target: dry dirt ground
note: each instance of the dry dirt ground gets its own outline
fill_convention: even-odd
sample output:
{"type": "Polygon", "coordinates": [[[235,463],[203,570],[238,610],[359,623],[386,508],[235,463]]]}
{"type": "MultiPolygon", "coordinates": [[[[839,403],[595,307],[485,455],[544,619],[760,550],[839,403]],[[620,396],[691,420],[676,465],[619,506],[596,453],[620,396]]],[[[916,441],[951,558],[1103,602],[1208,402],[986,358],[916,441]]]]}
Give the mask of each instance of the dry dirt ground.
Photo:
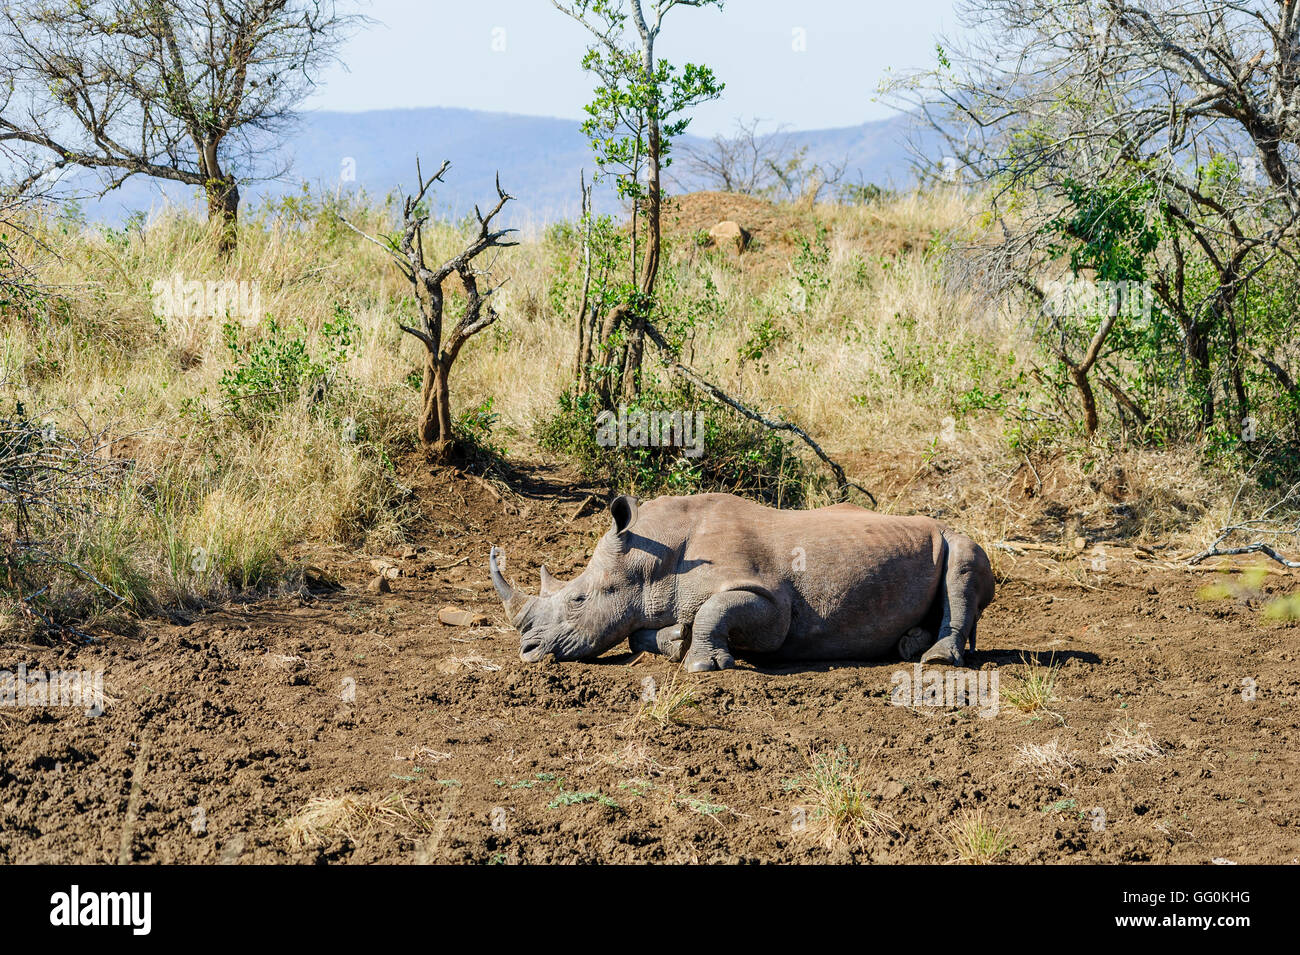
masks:
{"type": "MultiPolygon", "coordinates": [[[[147,622],[135,637],[106,634],[92,645],[45,647],[1,643],[3,668],[103,670],[109,704],[101,716],[71,708],[0,708],[0,862],[455,862],[942,862],[958,857],[951,825],[972,809],[1002,832],[1012,862],[1292,862],[1300,855],[1300,662],[1295,627],[1262,619],[1259,595],[1210,602],[1197,592],[1213,577],[1115,547],[1102,571],[1031,548],[998,556],[1003,579],[970,661],[1014,691],[1026,660],[1058,665],[1054,702],[1028,715],[1003,701],[995,716],[973,707],[891,705],[897,662],[684,674],[660,658],[633,663],[626,652],[586,663],[522,665],[486,574],[488,547],[505,546],[516,582],[535,588],[540,562],[564,576],[579,569],[606,523],[602,496],[540,468],[518,472],[511,488],[452,473],[412,478],[430,516],[427,532],[413,554],[311,554],[340,584],[212,608],[189,621],[147,622]],[[873,807],[893,820],[856,842],[825,843],[803,783],[812,754],[837,752],[858,765],[873,807]],[[689,686],[696,702],[660,723],[643,700],[652,684],[660,702],[689,686]],[[436,614],[445,605],[481,612],[490,623],[476,627],[444,626],[436,614]],[[369,590],[374,558],[400,569],[387,594],[369,590]]],[[[1294,578],[1274,573],[1261,596],[1290,592],[1294,578]]]]}

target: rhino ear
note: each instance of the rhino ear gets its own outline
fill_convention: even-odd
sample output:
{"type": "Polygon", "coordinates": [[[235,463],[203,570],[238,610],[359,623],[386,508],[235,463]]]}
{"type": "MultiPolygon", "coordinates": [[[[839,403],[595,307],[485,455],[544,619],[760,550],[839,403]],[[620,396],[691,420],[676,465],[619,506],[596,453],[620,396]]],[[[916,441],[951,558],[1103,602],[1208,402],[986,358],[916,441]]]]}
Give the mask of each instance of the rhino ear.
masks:
{"type": "Polygon", "coordinates": [[[564,586],[564,582],[556,578],[551,574],[546,566],[542,565],[540,571],[540,596],[547,596],[559,590],[564,586]]]}
{"type": "Polygon", "coordinates": [[[636,522],[638,514],[638,509],[636,499],[628,495],[623,495],[614,499],[609,506],[612,518],[612,533],[616,536],[624,536],[636,522]]]}

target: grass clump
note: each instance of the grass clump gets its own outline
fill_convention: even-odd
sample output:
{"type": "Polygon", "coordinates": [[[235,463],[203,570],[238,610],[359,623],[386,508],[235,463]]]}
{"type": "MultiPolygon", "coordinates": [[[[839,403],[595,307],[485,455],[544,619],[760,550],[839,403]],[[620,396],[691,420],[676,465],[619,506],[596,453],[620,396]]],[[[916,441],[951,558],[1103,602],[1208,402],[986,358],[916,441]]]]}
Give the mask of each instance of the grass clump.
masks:
{"type": "Polygon", "coordinates": [[[956,861],[966,864],[985,865],[997,862],[1010,852],[1013,844],[999,829],[989,821],[982,810],[964,810],[948,827],[947,838],[956,854],[956,861]]]}
{"type": "Polygon", "coordinates": [[[1050,713],[1049,705],[1056,700],[1056,684],[1059,673],[1060,665],[1055,663],[1045,665],[1023,656],[1024,671],[1013,675],[1014,685],[1002,689],[1003,699],[1015,709],[1022,713],[1031,714],[1042,712],[1050,713]]]}
{"type": "Polygon", "coordinates": [[[891,816],[876,807],[867,780],[856,763],[840,750],[810,754],[810,768],[797,780],[794,788],[811,804],[810,828],[828,848],[840,843],[855,847],[863,844],[868,836],[899,832],[897,825],[891,816]]]}
{"type": "Polygon", "coordinates": [[[693,687],[687,683],[679,684],[675,675],[668,685],[655,690],[649,699],[644,699],[637,715],[637,721],[649,721],[665,727],[671,725],[687,725],[692,712],[698,709],[700,705],[693,687]]]}

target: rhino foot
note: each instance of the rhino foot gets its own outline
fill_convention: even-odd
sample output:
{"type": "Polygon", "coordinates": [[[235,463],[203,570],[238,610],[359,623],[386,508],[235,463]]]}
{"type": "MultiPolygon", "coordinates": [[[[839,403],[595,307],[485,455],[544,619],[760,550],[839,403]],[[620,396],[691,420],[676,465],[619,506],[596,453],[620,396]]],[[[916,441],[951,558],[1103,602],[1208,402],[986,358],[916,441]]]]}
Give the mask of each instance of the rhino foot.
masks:
{"type": "Polygon", "coordinates": [[[921,658],[921,663],[932,663],[945,664],[957,667],[964,666],[964,655],[957,636],[949,636],[930,647],[921,658]]]}
{"type": "Polygon", "coordinates": [[[910,662],[914,662],[920,659],[922,653],[935,643],[935,636],[920,627],[913,627],[898,642],[898,652],[901,659],[910,662]]]}
{"type": "Polygon", "coordinates": [[[634,632],[629,639],[630,648],[634,653],[645,652],[665,655],[671,662],[680,662],[686,653],[690,643],[690,628],[679,624],[659,629],[646,629],[634,632]]]}
{"type": "Polygon", "coordinates": [[[736,667],[736,661],[727,648],[712,648],[706,645],[694,648],[684,657],[683,668],[689,672],[698,672],[729,669],[736,667]]]}
{"type": "Polygon", "coordinates": [[[681,624],[659,630],[657,634],[657,642],[660,652],[673,662],[680,662],[685,655],[690,644],[690,628],[681,624]]]}

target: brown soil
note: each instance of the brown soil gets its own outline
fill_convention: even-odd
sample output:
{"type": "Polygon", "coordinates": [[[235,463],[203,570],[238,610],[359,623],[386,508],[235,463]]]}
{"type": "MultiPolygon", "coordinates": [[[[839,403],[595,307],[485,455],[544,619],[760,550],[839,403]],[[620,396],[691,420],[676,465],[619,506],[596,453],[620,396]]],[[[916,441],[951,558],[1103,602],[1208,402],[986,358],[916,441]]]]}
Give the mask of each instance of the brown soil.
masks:
{"type": "MultiPolygon", "coordinates": [[[[978,810],[1010,840],[1009,860],[1025,862],[1288,862],[1300,855],[1299,655],[1294,628],[1262,620],[1257,597],[1211,602],[1196,593],[1212,576],[1114,547],[1103,572],[1043,548],[998,556],[1006,578],[982,623],[973,665],[998,674],[1003,691],[1017,687],[1023,659],[1060,664],[1054,702],[1029,715],[1006,704],[990,719],[971,708],[890,705],[895,662],[685,674],[669,663],[614,654],[590,664],[523,665],[486,576],[488,545],[506,546],[517,582],[535,587],[541,561],[563,577],[579,568],[604,525],[603,500],[541,468],[523,472],[511,488],[453,474],[412,477],[431,517],[421,550],[410,556],[334,552],[309,556],[339,578],[341,589],[286,594],[214,609],[187,623],[145,622],[138,638],[106,635],[93,646],[48,648],[1,644],[3,667],[103,669],[110,705],[96,718],[71,708],[0,708],[0,862],[466,862],[803,861],[937,862],[956,858],[950,826],[966,810],[978,810]],[[810,798],[799,789],[811,754],[841,749],[858,764],[875,806],[895,822],[859,841],[824,844],[810,798]],[[401,812],[360,817],[297,845],[289,822],[316,797],[402,795],[401,812]],[[642,711],[647,678],[659,688],[690,686],[698,705],[663,726],[642,711]],[[1159,747],[1143,761],[1120,761],[1105,742],[1128,729],[1159,747]],[[1071,755],[1069,767],[1022,766],[1022,748],[1054,742],[1071,755]],[[487,614],[492,625],[470,628],[440,625],[436,611],[448,605],[487,614]],[[388,594],[368,591],[375,557],[401,567],[388,594]]],[[[1291,590],[1291,578],[1273,574],[1264,595],[1291,590]]]]}

